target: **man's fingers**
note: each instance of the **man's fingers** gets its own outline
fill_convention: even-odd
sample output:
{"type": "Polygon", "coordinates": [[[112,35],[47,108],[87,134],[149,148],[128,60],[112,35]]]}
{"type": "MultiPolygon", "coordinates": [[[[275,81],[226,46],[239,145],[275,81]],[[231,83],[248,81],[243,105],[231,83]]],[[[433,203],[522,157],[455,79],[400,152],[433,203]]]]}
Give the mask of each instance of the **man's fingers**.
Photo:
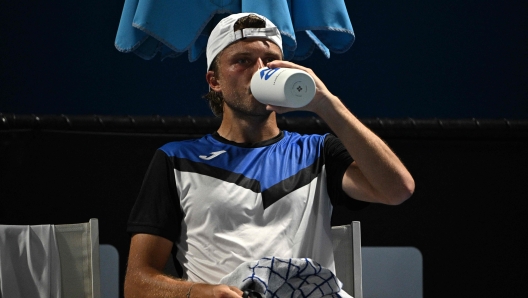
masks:
{"type": "Polygon", "coordinates": [[[229,286],[230,289],[236,293],[239,297],[243,296],[243,291],[242,291],[238,288],[233,286],[229,286]]]}
{"type": "Polygon", "coordinates": [[[236,287],[232,286],[222,285],[218,285],[213,288],[213,294],[215,298],[238,298],[242,297],[243,293],[241,290],[236,287]]]}
{"type": "Polygon", "coordinates": [[[273,61],[268,63],[266,66],[270,68],[283,67],[301,69],[307,71],[308,71],[308,68],[302,66],[289,61],[281,60],[275,60],[273,61]]]}

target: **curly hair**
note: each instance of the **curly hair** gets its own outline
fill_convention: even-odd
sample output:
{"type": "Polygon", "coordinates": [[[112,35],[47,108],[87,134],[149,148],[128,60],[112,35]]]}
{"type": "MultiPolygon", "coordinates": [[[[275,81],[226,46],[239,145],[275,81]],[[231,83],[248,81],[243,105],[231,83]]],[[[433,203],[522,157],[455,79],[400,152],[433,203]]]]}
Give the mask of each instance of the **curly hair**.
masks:
{"type": "MultiPolygon", "coordinates": [[[[234,25],[234,31],[236,31],[247,28],[266,28],[266,21],[258,16],[252,14],[241,18],[236,21],[234,25]]],[[[208,102],[211,109],[213,113],[216,117],[222,117],[223,113],[223,107],[224,99],[222,93],[211,90],[203,96],[208,102]]],[[[220,63],[218,57],[222,56],[223,50],[213,59],[209,70],[214,72],[215,77],[219,77],[219,73],[220,63]]]]}

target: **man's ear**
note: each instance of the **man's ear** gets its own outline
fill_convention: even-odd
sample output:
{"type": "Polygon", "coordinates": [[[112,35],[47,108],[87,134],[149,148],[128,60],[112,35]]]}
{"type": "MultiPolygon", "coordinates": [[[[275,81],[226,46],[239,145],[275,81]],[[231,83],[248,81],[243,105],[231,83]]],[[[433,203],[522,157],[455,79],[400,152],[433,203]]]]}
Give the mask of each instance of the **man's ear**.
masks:
{"type": "Polygon", "coordinates": [[[215,71],[208,71],[206,74],[206,81],[208,82],[210,89],[216,92],[220,92],[221,88],[219,84],[218,80],[214,72],[215,71]]]}

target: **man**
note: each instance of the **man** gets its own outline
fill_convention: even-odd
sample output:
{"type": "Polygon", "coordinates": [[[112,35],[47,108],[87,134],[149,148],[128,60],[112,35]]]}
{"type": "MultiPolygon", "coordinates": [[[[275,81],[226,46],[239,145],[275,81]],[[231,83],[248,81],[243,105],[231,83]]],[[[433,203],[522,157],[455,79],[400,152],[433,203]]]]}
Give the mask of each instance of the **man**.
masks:
{"type": "Polygon", "coordinates": [[[400,204],[413,194],[414,180],[404,166],[386,144],[359,121],[310,69],[282,60],[282,42],[277,28],[265,17],[244,13],[227,16],[212,31],[207,48],[208,71],[205,77],[211,90],[207,97],[214,113],[223,119],[217,132],[199,139],[166,144],[155,153],[129,221],[128,230],[132,237],[124,290],[127,297],[242,297],[242,291],[236,287],[218,284],[221,278],[235,269],[239,264],[268,256],[287,258],[310,258],[327,268],[334,269],[333,250],[328,249],[331,211],[334,205],[361,208],[367,203],[400,204]],[[250,82],[253,73],[263,66],[295,68],[307,71],[316,81],[316,95],[308,105],[298,109],[315,113],[326,122],[338,138],[332,135],[301,135],[281,130],[277,127],[276,114],[291,111],[295,109],[265,105],[259,102],[251,95],[250,82]],[[172,250],[179,264],[182,280],[167,276],[162,272],[172,250]]]}

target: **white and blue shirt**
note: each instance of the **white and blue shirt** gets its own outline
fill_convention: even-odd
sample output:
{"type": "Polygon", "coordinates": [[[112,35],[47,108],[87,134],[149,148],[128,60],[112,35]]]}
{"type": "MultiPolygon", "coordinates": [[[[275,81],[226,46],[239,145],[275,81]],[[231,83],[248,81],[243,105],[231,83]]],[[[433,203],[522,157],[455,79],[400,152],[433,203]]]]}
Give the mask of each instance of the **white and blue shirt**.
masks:
{"type": "Polygon", "coordinates": [[[310,258],[334,272],[334,265],[330,223],[333,205],[345,205],[350,208],[361,208],[363,203],[347,197],[342,190],[342,177],[352,159],[340,141],[332,135],[304,135],[285,131],[271,140],[254,144],[239,144],[225,140],[216,133],[197,139],[168,143],[157,150],[145,177],[143,185],[129,220],[128,229],[129,233],[147,233],[162,236],[174,242],[176,259],[180,263],[183,278],[199,282],[218,283],[220,279],[234,270],[239,264],[269,256],[284,258],[310,258]]]}

